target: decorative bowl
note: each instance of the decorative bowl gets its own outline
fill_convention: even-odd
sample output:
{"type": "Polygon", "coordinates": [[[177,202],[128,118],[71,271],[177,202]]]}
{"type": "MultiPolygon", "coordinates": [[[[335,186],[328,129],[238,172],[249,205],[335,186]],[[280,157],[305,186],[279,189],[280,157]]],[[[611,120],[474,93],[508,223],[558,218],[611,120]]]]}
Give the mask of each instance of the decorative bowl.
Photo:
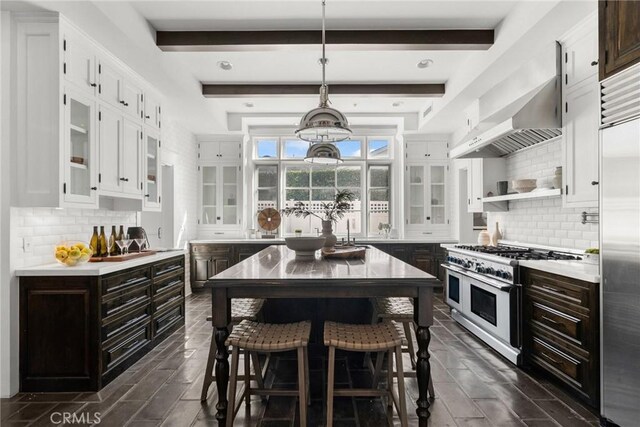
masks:
{"type": "Polygon", "coordinates": [[[58,263],[71,267],[78,265],[83,264],[89,260],[93,253],[92,247],[88,243],[79,241],[64,241],[54,247],[54,256],[58,263]]]}
{"type": "Polygon", "coordinates": [[[521,193],[525,193],[530,192],[536,188],[536,179],[521,179],[517,180],[512,180],[512,187],[516,192],[521,193]]]}
{"type": "Polygon", "coordinates": [[[285,240],[286,246],[290,249],[296,251],[296,259],[314,259],[316,251],[322,248],[325,242],[326,238],[321,236],[316,237],[310,236],[306,236],[304,237],[286,237],[285,240]]]}

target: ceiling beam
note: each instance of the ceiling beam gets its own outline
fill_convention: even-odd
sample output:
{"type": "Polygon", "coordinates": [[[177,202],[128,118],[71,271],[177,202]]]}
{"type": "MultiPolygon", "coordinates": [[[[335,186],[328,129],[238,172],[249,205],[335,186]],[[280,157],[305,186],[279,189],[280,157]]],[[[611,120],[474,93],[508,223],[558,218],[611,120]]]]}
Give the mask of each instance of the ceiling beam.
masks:
{"type": "MultiPolygon", "coordinates": [[[[458,30],[326,30],[326,42],[332,49],[347,50],[488,50],[494,43],[494,29],[458,30]]],[[[321,44],[321,32],[314,30],[286,30],[281,31],[156,31],[156,44],[162,51],[243,51],[292,49],[321,44]]]]}
{"type": "MultiPolygon", "coordinates": [[[[260,97],[265,96],[306,96],[319,94],[319,84],[202,84],[202,92],[205,97],[210,98],[260,97]]],[[[329,86],[330,95],[384,96],[395,97],[442,97],[445,92],[445,84],[334,84],[329,86]]]]}

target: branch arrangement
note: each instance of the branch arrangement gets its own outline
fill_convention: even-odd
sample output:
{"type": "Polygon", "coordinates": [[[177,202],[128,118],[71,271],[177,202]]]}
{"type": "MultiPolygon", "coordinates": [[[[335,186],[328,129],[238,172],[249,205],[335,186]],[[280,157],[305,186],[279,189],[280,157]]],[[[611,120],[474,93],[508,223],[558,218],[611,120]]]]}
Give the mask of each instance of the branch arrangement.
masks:
{"type": "Polygon", "coordinates": [[[321,202],[322,209],[324,214],[324,218],[308,209],[307,204],[301,201],[296,202],[293,207],[284,208],[282,211],[283,214],[288,216],[293,214],[297,217],[305,218],[311,215],[321,220],[336,222],[340,219],[342,219],[347,211],[351,209],[351,204],[356,198],[355,194],[348,190],[339,190],[336,194],[334,201],[330,202],[321,202]]]}

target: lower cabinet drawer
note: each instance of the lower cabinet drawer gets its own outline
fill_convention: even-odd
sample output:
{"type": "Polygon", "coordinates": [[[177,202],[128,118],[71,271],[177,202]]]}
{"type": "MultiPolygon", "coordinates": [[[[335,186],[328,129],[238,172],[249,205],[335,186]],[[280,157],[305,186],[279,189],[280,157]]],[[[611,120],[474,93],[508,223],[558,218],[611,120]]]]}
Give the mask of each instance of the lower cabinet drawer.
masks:
{"type": "Polygon", "coordinates": [[[579,358],[569,354],[565,351],[558,348],[552,344],[538,337],[533,337],[532,350],[532,357],[535,362],[565,382],[577,388],[582,389],[587,367],[587,363],[579,358]]]}
{"type": "Polygon", "coordinates": [[[130,330],[134,329],[141,324],[148,323],[148,319],[150,318],[150,305],[147,304],[141,307],[113,318],[108,323],[104,323],[101,329],[102,340],[105,346],[109,346],[113,340],[117,340],[118,335],[125,334],[130,330]]]}
{"type": "Polygon", "coordinates": [[[128,272],[115,274],[108,276],[101,280],[102,290],[103,297],[111,293],[127,289],[150,282],[150,271],[149,267],[143,267],[128,272]]]}
{"type": "Polygon", "coordinates": [[[150,284],[146,284],[146,285],[133,288],[124,292],[117,293],[103,299],[101,306],[101,310],[103,319],[103,323],[110,321],[111,318],[120,316],[122,313],[139,306],[148,303],[151,297],[150,284]]]}
{"type": "Polygon", "coordinates": [[[527,298],[527,304],[530,304],[529,310],[531,310],[531,319],[536,322],[541,326],[561,335],[573,339],[578,345],[584,345],[585,336],[587,331],[584,331],[585,323],[581,318],[559,310],[539,300],[532,298],[527,298]]]}
{"type": "Polygon", "coordinates": [[[182,257],[175,258],[156,264],[152,267],[152,277],[156,278],[160,276],[178,272],[184,273],[184,256],[180,256],[182,257]]]}
{"type": "Polygon", "coordinates": [[[169,329],[174,325],[184,320],[184,307],[182,302],[178,302],[176,306],[159,315],[154,318],[154,337],[164,332],[169,329]]]}
{"type": "Polygon", "coordinates": [[[102,352],[103,360],[103,373],[107,372],[126,360],[131,355],[151,342],[151,324],[148,321],[129,333],[124,335],[111,345],[105,347],[102,352]]]}
{"type": "Polygon", "coordinates": [[[175,305],[179,301],[184,301],[184,291],[182,286],[180,286],[171,291],[163,293],[155,297],[153,302],[154,312],[156,313],[161,312],[171,306],[175,305]]]}

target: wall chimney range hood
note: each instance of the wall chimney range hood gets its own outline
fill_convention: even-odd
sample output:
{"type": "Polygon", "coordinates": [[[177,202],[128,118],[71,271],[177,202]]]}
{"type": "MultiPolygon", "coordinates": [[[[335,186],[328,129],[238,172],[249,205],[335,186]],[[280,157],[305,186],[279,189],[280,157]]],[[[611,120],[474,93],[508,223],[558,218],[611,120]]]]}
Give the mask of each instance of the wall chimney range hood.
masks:
{"type": "Polygon", "coordinates": [[[450,158],[484,158],[501,157],[562,135],[561,89],[562,85],[561,79],[560,50],[556,44],[551,58],[551,52],[530,61],[504,81],[480,98],[480,110],[486,114],[476,129],[465,136],[460,143],[450,150],[450,158]],[[501,105],[499,109],[492,107],[501,105]],[[517,97],[514,101],[514,93],[517,97]]]}

